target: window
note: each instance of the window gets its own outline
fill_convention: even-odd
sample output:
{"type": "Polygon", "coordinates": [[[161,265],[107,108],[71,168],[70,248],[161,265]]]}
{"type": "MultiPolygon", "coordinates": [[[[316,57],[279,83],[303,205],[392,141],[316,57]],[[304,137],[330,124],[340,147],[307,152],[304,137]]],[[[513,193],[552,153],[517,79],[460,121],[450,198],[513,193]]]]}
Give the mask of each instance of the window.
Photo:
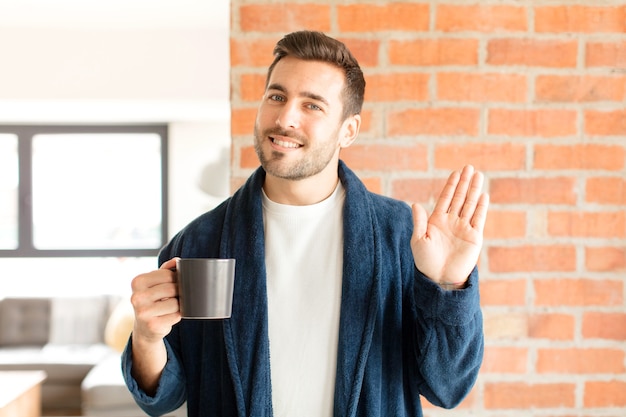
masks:
{"type": "Polygon", "coordinates": [[[131,257],[154,256],[165,243],[167,236],[167,125],[143,125],[139,126],[0,126],[0,257],[131,257]]]}
{"type": "Polygon", "coordinates": [[[18,139],[16,135],[12,134],[0,134],[0,250],[15,250],[18,246],[18,153],[18,139]]]}

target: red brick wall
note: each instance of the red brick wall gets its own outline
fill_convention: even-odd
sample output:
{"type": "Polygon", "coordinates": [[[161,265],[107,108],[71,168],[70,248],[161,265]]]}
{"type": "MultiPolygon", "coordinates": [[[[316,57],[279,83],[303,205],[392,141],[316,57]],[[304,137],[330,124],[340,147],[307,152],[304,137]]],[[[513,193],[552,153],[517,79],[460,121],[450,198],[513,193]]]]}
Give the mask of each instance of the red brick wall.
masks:
{"type": "Polygon", "coordinates": [[[531,416],[625,416],[626,412],[626,9],[623,0],[482,1],[416,1],[394,2],[233,0],[231,35],[232,133],[232,183],[235,188],[259,164],[251,144],[253,123],[273,45],[284,33],[304,28],[322,30],[346,42],[363,66],[367,83],[362,132],[356,143],[341,156],[358,172],[371,190],[405,200],[431,204],[449,171],[469,162],[485,172],[492,203],[480,265],[482,302],[485,318],[486,350],[484,364],[477,385],[466,401],[456,411],[440,411],[428,405],[427,416],[531,416]]]}

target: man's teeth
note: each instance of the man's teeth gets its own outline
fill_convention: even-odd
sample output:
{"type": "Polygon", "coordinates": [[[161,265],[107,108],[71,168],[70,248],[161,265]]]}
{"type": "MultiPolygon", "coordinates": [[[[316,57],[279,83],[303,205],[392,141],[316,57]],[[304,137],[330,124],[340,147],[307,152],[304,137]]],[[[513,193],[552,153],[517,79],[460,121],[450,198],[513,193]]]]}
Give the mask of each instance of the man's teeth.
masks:
{"type": "Polygon", "coordinates": [[[273,143],[278,145],[282,147],[289,148],[298,148],[300,145],[296,143],[293,142],[283,141],[276,139],[272,139],[273,143]]]}

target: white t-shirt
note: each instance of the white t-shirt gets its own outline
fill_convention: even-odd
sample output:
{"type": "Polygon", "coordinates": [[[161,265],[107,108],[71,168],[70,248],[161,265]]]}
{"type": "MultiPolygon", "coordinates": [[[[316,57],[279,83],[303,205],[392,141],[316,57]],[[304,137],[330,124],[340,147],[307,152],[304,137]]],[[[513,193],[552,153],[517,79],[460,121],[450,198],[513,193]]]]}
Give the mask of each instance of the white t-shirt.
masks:
{"type": "Polygon", "coordinates": [[[268,316],[273,410],[276,417],[331,417],[333,413],[342,277],[343,253],[343,224],[342,215],[345,192],[340,183],[333,194],[322,202],[307,206],[293,206],[278,204],[263,196],[268,302],[268,316]]]}

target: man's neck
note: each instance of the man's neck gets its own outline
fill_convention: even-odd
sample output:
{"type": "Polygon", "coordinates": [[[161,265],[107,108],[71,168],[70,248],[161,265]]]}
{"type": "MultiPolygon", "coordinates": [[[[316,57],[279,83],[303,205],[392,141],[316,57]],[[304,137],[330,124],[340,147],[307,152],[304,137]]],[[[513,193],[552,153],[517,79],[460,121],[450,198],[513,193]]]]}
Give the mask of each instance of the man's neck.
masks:
{"type": "Polygon", "coordinates": [[[313,177],[300,180],[289,180],[276,177],[267,174],[263,187],[268,198],[272,201],[280,204],[304,206],[318,203],[326,199],[333,193],[337,186],[339,180],[337,170],[334,170],[334,175],[329,175],[326,173],[321,173],[313,177]]]}

